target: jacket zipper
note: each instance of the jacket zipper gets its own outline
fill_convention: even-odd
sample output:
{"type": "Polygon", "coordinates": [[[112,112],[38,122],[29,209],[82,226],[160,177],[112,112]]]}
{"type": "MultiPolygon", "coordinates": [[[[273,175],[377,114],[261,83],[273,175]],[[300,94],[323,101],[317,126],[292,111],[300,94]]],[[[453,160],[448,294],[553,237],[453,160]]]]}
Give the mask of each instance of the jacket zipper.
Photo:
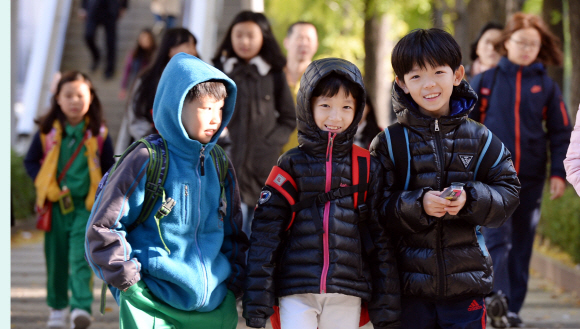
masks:
{"type": "MultiPolygon", "coordinates": [[[[436,252],[437,256],[438,272],[438,295],[443,297],[444,289],[444,284],[445,280],[444,273],[444,269],[441,240],[442,223],[440,219],[436,219],[437,233],[437,238],[436,242],[437,248],[436,252]]],[[[437,152],[440,160],[440,172],[441,176],[440,181],[438,188],[441,191],[444,177],[444,168],[445,162],[442,144],[438,119],[436,119],[434,128],[435,132],[437,152]]]]}
{"type": "Polygon", "coordinates": [[[200,307],[204,306],[205,304],[208,292],[208,279],[207,270],[203,260],[203,257],[201,249],[199,245],[198,232],[200,226],[201,218],[201,196],[202,192],[201,187],[201,178],[204,174],[204,161],[205,157],[204,153],[205,149],[205,146],[202,146],[200,153],[200,173],[198,173],[198,191],[197,196],[198,198],[197,203],[198,207],[197,209],[198,211],[196,227],[194,233],[195,244],[203,272],[204,293],[203,294],[202,302],[200,303],[200,307]]]}
{"type": "MultiPolygon", "coordinates": [[[[325,295],[326,291],[326,283],[329,265],[329,250],[328,241],[329,237],[328,235],[329,217],[330,201],[325,203],[324,211],[323,224],[323,248],[324,262],[321,276],[321,280],[320,293],[325,295]]],[[[331,190],[332,168],[332,160],[333,140],[336,135],[329,132],[329,139],[327,148],[326,161],[326,177],[325,192],[329,192],[331,190]]]]}

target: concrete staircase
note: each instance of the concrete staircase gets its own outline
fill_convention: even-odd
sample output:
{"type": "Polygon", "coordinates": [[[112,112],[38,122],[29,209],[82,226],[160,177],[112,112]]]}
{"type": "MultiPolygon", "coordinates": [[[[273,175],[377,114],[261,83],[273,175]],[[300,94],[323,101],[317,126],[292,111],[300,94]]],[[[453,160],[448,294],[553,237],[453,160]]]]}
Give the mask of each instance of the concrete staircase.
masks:
{"type": "Polygon", "coordinates": [[[100,26],[97,32],[97,43],[101,51],[101,62],[98,69],[94,72],[90,72],[90,66],[92,62],[91,56],[84,40],[85,23],[77,14],[81,1],[74,0],[66,36],[65,47],[61,64],[61,72],[72,70],[79,70],[88,74],[93,82],[104,109],[104,116],[114,143],[118,134],[126,102],[118,99],[125,57],[130,50],[135,46],[139,32],[144,28],[153,26],[154,19],[149,9],[150,0],[130,0],[128,9],[123,17],[118,21],[117,30],[117,55],[116,74],[111,80],[105,80],[103,74],[106,56],[105,33],[104,28],[100,26]]]}

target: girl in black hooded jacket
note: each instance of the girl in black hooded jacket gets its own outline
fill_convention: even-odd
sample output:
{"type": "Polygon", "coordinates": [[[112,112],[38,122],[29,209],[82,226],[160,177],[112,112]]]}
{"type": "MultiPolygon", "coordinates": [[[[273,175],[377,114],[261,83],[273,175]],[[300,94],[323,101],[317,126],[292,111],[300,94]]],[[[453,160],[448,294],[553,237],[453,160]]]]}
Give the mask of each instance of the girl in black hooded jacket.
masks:
{"type": "Polygon", "coordinates": [[[302,77],[297,98],[297,117],[299,146],[290,150],[281,156],[260,196],[253,221],[251,243],[249,252],[243,314],[249,327],[263,327],[272,314],[276,299],[280,298],[280,317],[283,328],[315,329],[358,328],[361,301],[367,302],[370,319],[375,328],[400,328],[399,317],[400,313],[399,286],[393,246],[379,222],[377,211],[382,189],[380,163],[370,157],[370,175],[366,200],[355,205],[360,195],[346,194],[323,200],[293,213],[285,192],[273,186],[293,181],[296,192],[295,199],[301,201],[339,189],[356,185],[352,166],[353,140],[365,106],[365,93],[361,74],[356,66],[342,59],[328,58],[312,62],[302,77]],[[328,121],[321,120],[320,114],[334,109],[350,113],[349,120],[339,121],[329,114],[328,121]],[[365,248],[370,239],[374,248],[365,248]],[[360,222],[362,217],[366,218],[364,229],[360,222]],[[362,216],[365,205],[369,216],[362,216]],[[344,98],[346,103],[332,103],[344,98]],[[369,234],[361,236],[363,230],[369,234]]]}

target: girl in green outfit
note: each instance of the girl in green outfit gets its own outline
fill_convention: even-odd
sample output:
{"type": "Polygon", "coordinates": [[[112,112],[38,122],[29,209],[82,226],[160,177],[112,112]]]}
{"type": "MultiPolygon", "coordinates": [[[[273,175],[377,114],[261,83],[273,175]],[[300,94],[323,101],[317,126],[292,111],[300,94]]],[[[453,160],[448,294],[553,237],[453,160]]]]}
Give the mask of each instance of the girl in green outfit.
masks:
{"type": "Polygon", "coordinates": [[[70,305],[70,328],[88,328],[91,322],[92,286],[92,272],[84,257],[84,238],[85,228],[93,203],[97,186],[102,176],[114,163],[112,143],[102,119],[102,107],[91,82],[85,74],[76,71],[63,74],[58,84],[55,94],[52,98],[49,113],[37,120],[39,131],[35,135],[24,162],[27,171],[35,183],[37,195],[36,207],[51,212],[50,226],[45,226],[45,251],[47,278],[47,304],[52,310],[47,324],[48,328],[64,328],[66,323],[66,308],[70,305]],[[69,289],[72,295],[69,300],[69,289]]]}

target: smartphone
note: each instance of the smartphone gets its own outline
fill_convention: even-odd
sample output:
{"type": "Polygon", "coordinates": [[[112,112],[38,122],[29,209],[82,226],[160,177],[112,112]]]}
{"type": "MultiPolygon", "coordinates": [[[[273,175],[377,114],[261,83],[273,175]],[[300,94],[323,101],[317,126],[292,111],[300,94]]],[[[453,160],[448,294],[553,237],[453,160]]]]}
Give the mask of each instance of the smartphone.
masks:
{"type": "Polygon", "coordinates": [[[464,184],[462,183],[452,183],[451,186],[446,189],[441,193],[440,197],[451,201],[455,201],[461,194],[462,193],[464,184]]]}

